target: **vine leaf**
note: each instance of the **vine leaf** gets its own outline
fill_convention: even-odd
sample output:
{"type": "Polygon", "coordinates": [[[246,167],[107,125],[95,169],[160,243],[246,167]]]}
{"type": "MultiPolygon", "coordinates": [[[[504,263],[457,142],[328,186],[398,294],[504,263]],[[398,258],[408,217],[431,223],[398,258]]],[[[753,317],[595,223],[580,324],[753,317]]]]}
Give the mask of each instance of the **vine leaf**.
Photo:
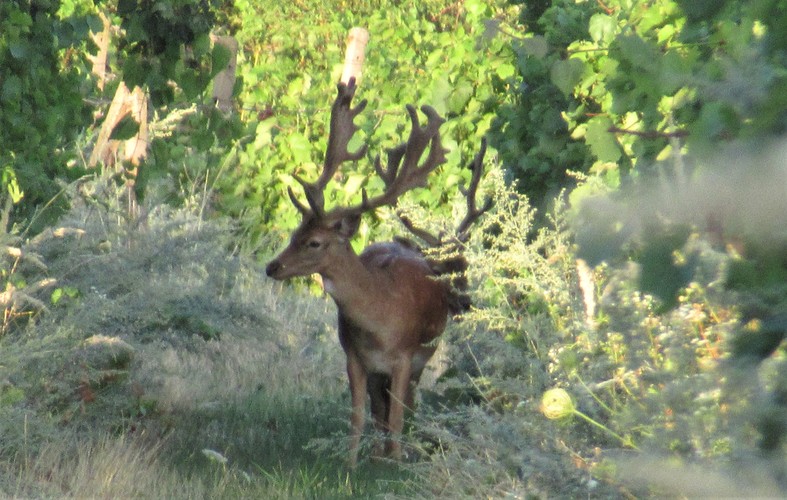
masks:
{"type": "Polygon", "coordinates": [[[116,124],[111,132],[110,139],[115,140],[128,140],[138,134],[140,124],[129,115],[127,115],[116,124]]]}
{"type": "Polygon", "coordinates": [[[613,124],[610,118],[606,116],[597,116],[588,121],[585,137],[585,141],[598,160],[604,162],[617,162],[623,154],[615,136],[609,131],[613,124]]]}
{"type": "Polygon", "coordinates": [[[574,58],[557,61],[552,65],[550,76],[552,83],[560,89],[566,97],[571,95],[575,86],[580,82],[585,70],[585,65],[581,60],[574,58]]]}
{"type": "Polygon", "coordinates": [[[608,15],[600,13],[597,13],[590,18],[588,30],[592,40],[597,44],[607,46],[614,38],[615,34],[617,31],[617,24],[614,18],[608,15]]]}

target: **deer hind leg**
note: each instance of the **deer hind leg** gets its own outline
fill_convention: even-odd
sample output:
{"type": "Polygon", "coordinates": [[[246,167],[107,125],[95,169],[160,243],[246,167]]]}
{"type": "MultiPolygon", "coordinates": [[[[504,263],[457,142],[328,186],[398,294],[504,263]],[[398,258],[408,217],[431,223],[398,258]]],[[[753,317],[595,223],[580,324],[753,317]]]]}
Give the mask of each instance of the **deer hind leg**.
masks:
{"type": "Polygon", "coordinates": [[[374,444],[373,457],[382,457],[386,453],[388,446],[388,421],[390,406],[390,377],[382,374],[370,374],[368,378],[368,391],[371,402],[371,412],[373,419],[375,429],[383,438],[383,442],[374,444]]]}
{"type": "Polygon", "coordinates": [[[402,456],[401,443],[402,432],[403,428],[405,403],[409,398],[411,374],[411,358],[405,358],[400,361],[393,371],[391,379],[390,404],[388,423],[390,434],[390,438],[389,455],[394,459],[401,460],[402,456]]]}
{"type": "Polygon", "coordinates": [[[349,381],[352,405],[350,424],[351,422],[349,464],[351,468],[355,468],[357,463],[360,440],[364,425],[366,396],[367,388],[367,374],[361,363],[359,358],[351,352],[347,352],[347,370],[349,381]]]}
{"type": "Polygon", "coordinates": [[[406,410],[413,411],[415,410],[415,397],[417,393],[417,387],[427,363],[434,353],[437,347],[426,346],[422,346],[415,355],[411,366],[412,373],[411,373],[405,400],[404,401],[406,410]]]}

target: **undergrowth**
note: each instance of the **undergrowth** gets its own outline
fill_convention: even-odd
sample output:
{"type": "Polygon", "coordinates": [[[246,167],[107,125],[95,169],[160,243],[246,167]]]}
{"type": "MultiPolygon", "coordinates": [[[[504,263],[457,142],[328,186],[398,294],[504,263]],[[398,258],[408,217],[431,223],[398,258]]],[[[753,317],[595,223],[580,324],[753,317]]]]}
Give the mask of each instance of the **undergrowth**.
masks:
{"type": "Polygon", "coordinates": [[[548,495],[557,491],[570,496],[689,495],[773,495],[784,490],[784,447],[774,456],[762,453],[762,421],[779,409],[772,395],[780,387],[779,368],[785,361],[780,350],[753,372],[730,359],[731,344],[742,324],[736,305],[738,297],[724,287],[724,274],[731,257],[695,235],[687,252],[696,252],[700,262],[691,284],[682,291],[677,308],[665,312],[658,300],[636,289],[639,269],[633,265],[616,268],[602,265],[593,270],[575,256],[567,209],[560,201],[546,218],[551,225],[537,229],[528,199],[512,192],[494,172],[486,179],[498,205],[467,246],[472,284],[476,283],[475,308],[464,316],[449,345],[452,368],[437,388],[445,395],[440,408],[419,422],[434,450],[428,463],[415,466],[430,494],[444,495],[445,490],[475,496],[491,490],[495,495],[548,495]],[[683,473],[674,477],[657,471],[674,470],[676,462],[684,465],[683,473]]]}
{"type": "Polygon", "coordinates": [[[727,340],[739,323],[733,297],[718,281],[729,257],[696,239],[695,244],[704,257],[697,282],[683,291],[678,308],[666,314],[633,286],[636,268],[586,268],[574,256],[564,207],[558,205],[549,217],[553,226],[535,231],[528,199],[512,192],[493,168],[484,187],[498,202],[466,246],[475,309],[450,325],[444,337],[434,381],[423,381],[420,404],[404,435],[407,463],[367,462],[352,473],[345,468],[349,403],[342,354],[335,337],[335,312],[328,300],[270,282],[262,274],[260,265],[237,253],[231,223],[197,217],[189,210],[153,205],[143,227],[129,223],[111,184],[101,176],[70,187],[74,207],[59,227],[15,244],[46,265],[18,266],[14,272],[29,282],[46,279],[69,294],[40,294],[47,310],[9,328],[0,339],[0,438],[0,489],[6,496],[166,496],[171,498],[261,496],[388,497],[569,496],[601,497],[779,492],[783,464],[758,455],[757,419],[768,410],[767,391],[778,384],[779,355],[761,366],[754,381],[727,363],[727,340]],[[680,482],[659,471],[672,469],[663,457],[682,461],[680,482]],[[699,487],[699,476],[718,479],[699,487]],[[94,203],[99,191],[107,202],[94,203]]]}
{"type": "Polygon", "coordinates": [[[147,496],[174,498],[255,496],[260,497],[291,497],[323,492],[330,497],[368,496],[381,491],[377,480],[404,478],[398,468],[373,468],[349,477],[343,461],[346,442],[336,440],[343,453],[326,456],[309,450],[310,440],[344,434],[349,405],[343,377],[343,362],[333,332],[334,317],[325,300],[298,296],[264,278],[259,265],[233,252],[232,225],[223,220],[208,222],[185,210],[171,210],[162,205],[152,209],[143,228],[129,222],[110,180],[100,177],[71,187],[74,207],[58,227],[23,243],[23,251],[38,254],[47,267],[24,270],[28,281],[45,277],[76,292],[60,299],[32,321],[16,324],[0,338],[0,437],[0,490],[5,497],[54,496],[92,497],[147,496]],[[94,203],[100,191],[102,203],[94,203]]]}

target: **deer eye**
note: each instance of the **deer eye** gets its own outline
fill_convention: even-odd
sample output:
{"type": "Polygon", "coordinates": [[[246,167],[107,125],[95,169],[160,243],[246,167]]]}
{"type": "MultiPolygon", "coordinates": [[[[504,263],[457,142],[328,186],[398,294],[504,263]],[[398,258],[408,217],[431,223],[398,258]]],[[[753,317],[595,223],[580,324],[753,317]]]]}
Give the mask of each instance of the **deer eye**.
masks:
{"type": "Polygon", "coordinates": [[[316,249],[322,246],[322,242],[318,240],[314,239],[312,240],[308,240],[306,243],[307,248],[316,249]]]}

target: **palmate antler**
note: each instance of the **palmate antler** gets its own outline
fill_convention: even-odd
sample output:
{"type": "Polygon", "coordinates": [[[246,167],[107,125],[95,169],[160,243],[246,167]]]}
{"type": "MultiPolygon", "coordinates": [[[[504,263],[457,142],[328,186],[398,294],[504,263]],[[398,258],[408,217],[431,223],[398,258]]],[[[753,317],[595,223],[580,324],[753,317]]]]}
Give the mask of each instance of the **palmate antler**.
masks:
{"type": "Polygon", "coordinates": [[[459,189],[466,198],[466,214],[455,230],[455,234],[449,237],[442,235],[435,235],[421,228],[416,227],[409,218],[401,214],[399,216],[404,226],[414,235],[426,243],[428,247],[435,248],[440,247],[452,241],[462,243],[466,242],[470,235],[470,228],[476,221],[494,205],[492,197],[488,197],[484,202],[483,206],[479,208],[476,203],[477,192],[483,171],[483,162],[487,147],[486,139],[482,137],[481,147],[468,167],[472,172],[470,184],[468,188],[460,185],[459,189]]]}
{"type": "Polygon", "coordinates": [[[351,153],[347,148],[350,140],[358,128],[354,123],[354,118],[365,108],[367,101],[363,101],[353,108],[351,102],[356,89],[355,81],[352,77],[347,84],[338,84],[338,95],[332,107],[329,138],[323,169],[318,180],[311,184],[296,176],[296,180],[303,186],[309,206],[302,205],[290,188],[289,194],[292,201],[301,212],[323,218],[339,219],[344,217],[357,216],[383,206],[395,206],[400,196],[413,188],[425,186],[429,174],[446,161],[446,150],[442,147],[439,130],[444,121],[431,106],[422,106],[421,111],[427,116],[427,123],[421,127],[416,109],[410,105],[406,107],[412,126],[408,140],[387,152],[387,162],[384,168],[378,154],[374,163],[375,170],[385,184],[385,192],[370,199],[364,189],[362,196],[362,202],[356,206],[335,208],[329,211],[325,210],[324,189],[344,161],[355,161],[363,157],[367,149],[365,145],[351,153]],[[424,162],[418,165],[427,148],[429,152],[424,162]]]}

